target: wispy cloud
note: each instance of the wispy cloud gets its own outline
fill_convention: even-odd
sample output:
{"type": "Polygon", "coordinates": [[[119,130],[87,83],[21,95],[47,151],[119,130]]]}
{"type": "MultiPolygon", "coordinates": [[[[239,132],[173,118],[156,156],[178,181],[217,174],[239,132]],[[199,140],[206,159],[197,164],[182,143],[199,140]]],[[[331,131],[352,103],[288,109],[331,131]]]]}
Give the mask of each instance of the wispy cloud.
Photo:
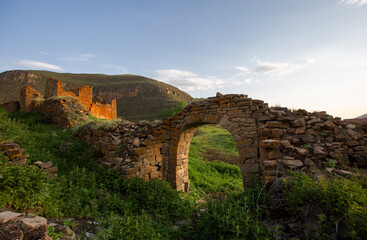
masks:
{"type": "Polygon", "coordinates": [[[95,55],[93,54],[75,54],[74,56],[64,57],[61,58],[61,60],[70,62],[83,61],[89,61],[90,59],[95,57],[95,55]]]}
{"type": "Polygon", "coordinates": [[[251,78],[244,78],[240,75],[236,75],[230,78],[222,79],[215,77],[203,77],[191,72],[187,71],[183,71],[175,69],[166,69],[164,70],[159,70],[155,71],[156,75],[156,79],[160,81],[165,82],[186,91],[203,90],[218,88],[229,86],[233,86],[252,82],[251,78]]]}
{"type": "Polygon", "coordinates": [[[299,64],[287,62],[270,62],[266,61],[256,60],[256,67],[252,70],[246,67],[242,66],[237,66],[236,69],[241,71],[244,73],[251,74],[276,75],[282,75],[293,72],[306,67],[310,64],[314,63],[316,61],[313,59],[308,59],[303,63],[297,63],[299,64]]]}
{"type": "Polygon", "coordinates": [[[267,75],[274,75],[278,76],[296,71],[297,70],[304,68],[316,61],[312,59],[308,59],[300,63],[278,62],[270,62],[258,60],[254,60],[255,64],[252,69],[245,66],[238,66],[234,67],[238,72],[227,78],[221,78],[209,76],[200,76],[192,72],[173,69],[155,70],[155,78],[160,81],[173,85],[185,91],[204,90],[220,88],[230,86],[234,86],[256,82],[260,82],[259,77],[267,75]]]}
{"type": "Polygon", "coordinates": [[[121,73],[124,74],[128,73],[128,71],[125,67],[112,65],[106,64],[102,64],[101,67],[106,68],[107,68],[111,69],[116,70],[121,73]]]}
{"type": "Polygon", "coordinates": [[[360,6],[365,5],[367,4],[367,0],[341,0],[340,2],[347,5],[358,5],[360,6]]]}
{"type": "Polygon", "coordinates": [[[26,60],[22,60],[15,64],[14,65],[24,68],[40,69],[51,70],[62,70],[62,68],[58,66],[51,64],[43,62],[35,61],[26,60]]]}

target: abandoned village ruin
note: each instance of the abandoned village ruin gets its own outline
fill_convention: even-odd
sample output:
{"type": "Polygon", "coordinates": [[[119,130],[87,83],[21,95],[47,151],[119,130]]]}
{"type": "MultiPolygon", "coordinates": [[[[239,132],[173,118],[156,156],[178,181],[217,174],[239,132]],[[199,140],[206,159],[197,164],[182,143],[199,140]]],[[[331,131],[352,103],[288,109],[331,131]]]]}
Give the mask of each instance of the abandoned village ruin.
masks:
{"type": "MultiPolygon", "coordinates": [[[[355,175],[349,167],[367,167],[367,130],[363,127],[358,127],[326,114],[326,112],[317,112],[311,113],[301,109],[292,111],[286,108],[269,108],[267,104],[260,100],[253,100],[245,95],[235,94],[223,95],[218,93],[216,97],[194,102],[189,105],[181,112],[169,119],[163,121],[133,123],[123,120],[109,127],[103,128],[95,128],[93,123],[82,126],[77,133],[78,137],[94,146],[104,156],[99,161],[102,167],[116,169],[126,178],[137,177],[143,178],[148,181],[154,178],[167,179],[178,191],[189,191],[190,187],[188,164],[189,147],[193,136],[199,126],[207,124],[217,125],[227,130],[235,139],[240,157],[231,163],[239,167],[242,173],[244,186],[250,186],[256,178],[266,182],[275,181],[287,169],[303,168],[314,173],[315,176],[324,177],[325,171],[333,171],[337,174],[344,175],[355,175]],[[325,161],[337,162],[345,170],[325,168],[325,161]]],[[[26,86],[21,89],[20,100],[20,109],[24,111],[38,111],[43,113],[55,123],[64,127],[71,127],[78,118],[84,118],[89,114],[98,118],[117,119],[116,100],[107,103],[100,99],[96,101],[92,101],[92,87],[85,86],[69,91],[64,90],[61,82],[56,79],[49,79],[46,84],[44,97],[31,86],[26,86]]],[[[17,104],[10,103],[3,108],[17,104]]]]}

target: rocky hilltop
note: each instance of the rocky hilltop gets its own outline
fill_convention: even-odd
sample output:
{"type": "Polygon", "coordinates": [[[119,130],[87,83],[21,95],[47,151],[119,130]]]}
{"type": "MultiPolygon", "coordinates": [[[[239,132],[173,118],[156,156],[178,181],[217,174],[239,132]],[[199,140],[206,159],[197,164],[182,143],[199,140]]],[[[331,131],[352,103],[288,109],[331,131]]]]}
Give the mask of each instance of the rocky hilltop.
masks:
{"type": "Polygon", "coordinates": [[[45,71],[33,71],[16,70],[0,73],[0,104],[12,100],[18,100],[19,96],[20,88],[25,85],[30,85],[39,89],[44,89],[48,78],[56,78],[61,80],[65,85],[65,89],[70,89],[86,85],[93,86],[93,98],[99,97],[109,101],[113,99],[117,99],[117,108],[118,116],[132,121],[141,120],[154,120],[158,114],[162,109],[169,108],[176,105],[180,101],[190,102],[194,99],[190,95],[182,91],[177,88],[159,81],[141,76],[128,74],[120,75],[88,74],[82,74],[60,73],[45,71]]]}

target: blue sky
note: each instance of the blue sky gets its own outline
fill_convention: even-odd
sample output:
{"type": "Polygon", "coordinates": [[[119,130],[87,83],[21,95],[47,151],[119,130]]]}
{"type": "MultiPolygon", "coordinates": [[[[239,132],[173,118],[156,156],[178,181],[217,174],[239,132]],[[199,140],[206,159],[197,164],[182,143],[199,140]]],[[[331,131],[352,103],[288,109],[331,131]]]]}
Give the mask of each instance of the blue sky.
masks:
{"type": "Polygon", "coordinates": [[[186,91],[196,98],[214,96],[218,91],[222,93],[244,93],[255,99],[262,99],[270,105],[278,104],[292,108],[304,108],[309,111],[324,110],[335,116],[351,118],[367,113],[367,0],[265,0],[261,1],[239,0],[134,0],[128,1],[96,0],[0,0],[0,71],[19,69],[42,69],[60,72],[122,74],[126,73],[146,76],[169,83],[186,91]]]}

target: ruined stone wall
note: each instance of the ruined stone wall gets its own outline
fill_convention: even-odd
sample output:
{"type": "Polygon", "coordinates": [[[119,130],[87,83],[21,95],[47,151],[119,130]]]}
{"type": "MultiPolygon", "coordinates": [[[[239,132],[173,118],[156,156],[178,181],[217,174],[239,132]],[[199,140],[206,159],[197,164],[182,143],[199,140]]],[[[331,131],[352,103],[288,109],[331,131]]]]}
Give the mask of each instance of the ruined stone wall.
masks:
{"type": "MultiPolygon", "coordinates": [[[[60,114],[68,113],[74,116],[71,112],[75,111],[84,112],[88,112],[92,115],[98,118],[104,118],[108,120],[117,119],[117,108],[115,99],[110,102],[112,103],[107,103],[102,100],[94,101],[92,99],[92,94],[93,88],[89,86],[85,86],[69,91],[64,90],[62,84],[59,80],[50,78],[47,82],[45,89],[45,97],[43,99],[41,94],[31,86],[25,86],[21,88],[20,97],[20,109],[24,111],[39,111],[44,113],[44,114],[52,119],[56,119],[56,124],[63,126],[72,126],[74,121],[70,120],[70,117],[64,116],[65,120],[60,118],[60,114]],[[63,102],[47,101],[49,99],[55,99],[58,97],[70,97],[76,100],[71,100],[67,98],[63,98],[67,102],[72,103],[69,109],[62,109],[59,107],[66,106],[63,102]],[[51,106],[46,106],[43,102],[45,99],[48,103],[52,103],[56,110],[53,110],[51,106]],[[82,107],[75,109],[77,105],[82,107]],[[76,105],[75,101],[80,103],[76,105]]],[[[9,102],[2,105],[5,109],[11,110],[17,109],[16,103],[9,102]]]]}
{"type": "Polygon", "coordinates": [[[46,83],[45,96],[46,99],[51,97],[64,96],[70,96],[76,98],[81,104],[83,106],[90,112],[90,114],[98,118],[104,118],[110,120],[117,119],[117,108],[115,99],[110,102],[112,103],[107,103],[100,101],[93,101],[92,91],[93,93],[93,87],[89,86],[83,86],[79,88],[68,91],[64,90],[61,81],[54,79],[48,79],[46,83]]]}
{"type": "Polygon", "coordinates": [[[51,78],[47,80],[45,90],[45,99],[53,97],[64,96],[70,96],[75,98],[78,99],[81,104],[87,109],[91,108],[92,100],[92,94],[93,88],[90,86],[85,86],[69,91],[64,90],[62,82],[56,79],[51,78]]]}
{"type": "Polygon", "coordinates": [[[260,168],[258,146],[258,138],[256,118],[260,117],[268,110],[262,101],[250,99],[243,95],[227,95],[212,98],[208,100],[194,103],[185,108],[183,112],[176,114],[173,118],[160,122],[152,123],[128,124],[120,123],[107,131],[103,129],[96,130],[89,127],[83,127],[79,136],[83,139],[92,144],[104,154],[103,165],[119,170],[125,177],[142,177],[148,180],[157,177],[167,179],[176,189],[185,191],[189,190],[188,163],[188,155],[190,143],[194,133],[200,125],[211,124],[219,125],[228,130],[236,141],[240,156],[236,163],[240,168],[244,177],[244,184],[247,186],[251,184],[254,177],[260,177],[260,168]],[[139,142],[138,146],[133,144],[139,142]]]}
{"type": "Polygon", "coordinates": [[[367,133],[363,128],[344,122],[339,118],[335,118],[323,112],[318,112],[310,113],[304,110],[291,111],[285,108],[276,108],[270,110],[268,115],[264,118],[259,120],[259,133],[261,141],[260,150],[261,165],[263,173],[263,179],[270,181],[275,179],[281,176],[283,171],[287,169],[302,169],[313,173],[320,176],[324,175],[325,171],[339,173],[341,172],[353,174],[351,171],[354,167],[363,168],[367,168],[367,133]]]}
{"type": "Polygon", "coordinates": [[[41,112],[42,113],[49,118],[50,118],[53,123],[60,126],[64,128],[69,128],[74,126],[78,122],[82,120],[86,120],[88,117],[88,112],[81,104],[78,100],[72,97],[54,97],[44,100],[35,100],[32,102],[31,109],[33,111],[41,112]]]}
{"type": "Polygon", "coordinates": [[[38,98],[42,98],[42,96],[40,92],[36,90],[32,87],[28,85],[23,87],[22,86],[20,93],[20,109],[23,111],[27,112],[31,110],[30,106],[31,106],[33,100],[38,98]]]}
{"type": "Polygon", "coordinates": [[[148,123],[140,123],[136,124],[125,121],[122,121],[117,124],[108,128],[98,128],[93,122],[80,129],[77,135],[83,140],[91,144],[99,151],[103,154],[103,158],[98,161],[106,168],[117,169],[125,178],[138,177],[143,178],[148,181],[154,178],[162,179],[163,157],[163,150],[166,146],[157,138],[153,136],[155,131],[162,123],[158,122],[148,123]]]}
{"type": "Polygon", "coordinates": [[[272,181],[281,176],[288,169],[300,169],[322,175],[327,171],[340,174],[353,174],[352,167],[367,167],[367,132],[362,128],[346,123],[323,112],[311,113],[304,110],[291,111],[285,108],[270,108],[260,100],[254,100],[244,95],[224,95],[218,94],[217,96],[193,103],[170,119],[160,122],[135,124],[124,121],[107,129],[86,126],[80,130],[79,136],[86,141],[94,145],[104,156],[101,162],[106,168],[113,168],[119,171],[126,177],[140,177],[149,180],[155,177],[166,179],[178,190],[188,191],[190,186],[188,175],[188,157],[189,147],[194,133],[200,125],[211,124],[219,125],[227,130],[235,139],[239,153],[239,157],[235,163],[241,170],[245,186],[251,185],[254,179],[259,178],[266,182],[272,181]]]}
{"type": "Polygon", "coordinates": [[[89,111],[91,115],[95,116],[99,118],[104,118],[109,120],[113,119],[117,119],[117,108],[116,99],[113,99],[110,104],[108,103],[94,102],[92,103],[89,111]]]}

